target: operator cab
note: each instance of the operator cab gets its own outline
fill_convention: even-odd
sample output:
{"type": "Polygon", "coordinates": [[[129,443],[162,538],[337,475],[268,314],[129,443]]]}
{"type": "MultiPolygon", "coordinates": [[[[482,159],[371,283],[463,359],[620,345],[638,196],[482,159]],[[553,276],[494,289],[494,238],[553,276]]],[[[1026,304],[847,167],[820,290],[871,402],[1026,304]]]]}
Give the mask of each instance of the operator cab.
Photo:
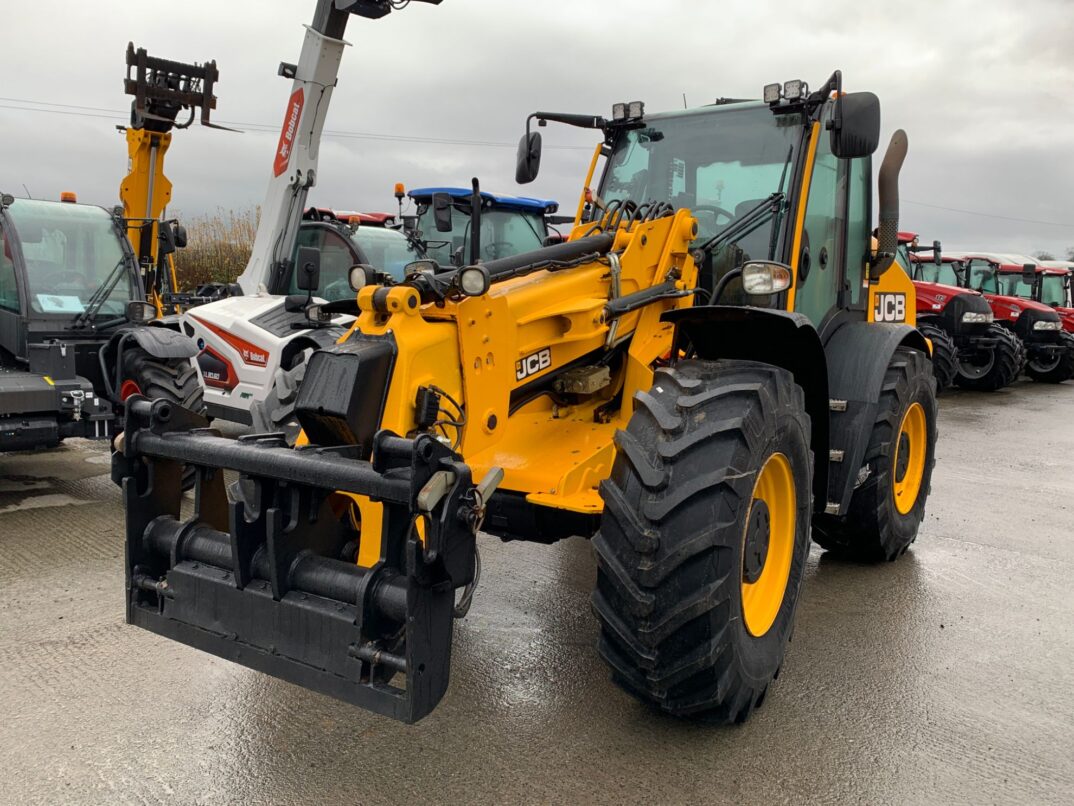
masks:
{"type": "MultiPolygon", "coordinates": [[[[481,202],[479,243],[482,260],[495,260],[539,249],[544,245],[549,235],[546,217],[558,211],[558,203],[552,200],[507,195],[480,191],[481,202]]],[[[471,209],[472,189],[459,187],[430,187],[411,190],[407,195],[416,205],[416,213],[410,225],[425,244],[427,256],[442,266],[460,265],[469,260],[471,248],[471,209]],[[447,197],[451,203],[442,214],[450,224],[444,229],[436,224],[434,201],[436,196],[447,197]]]]}
{"type": "MultiPolygon", "coordinates": [[[[655,218],[685,207],[698,219],[698,233],[692,245],[702,288],[696,304],[730,304],[793,310],[806,316],[822,334],[832,332],[842,320],[867,318],[869,277],[877,278],[891,263],[892,254],[873,256],[870,233],[872,157],[879,141],[879,101],[870,93],[843,94],[838,71],[815,93],[799,80],[765,87],[763,101],[722,101],[698,109],[646,115],[643,103],[615,104],[611,120],[596,116],[538,112],[530,117],[541,125],[551,121],[604,130],[605,140],[599,153],[606,161],[597,190],[587,189],[580,223],[596,229],[604,219],[611,227],[655,218]],[[789,277],[789,282],[751,282],[750,294],[742,285],[745,266],[771,265],[773,277],[789,277]],[[803,213],[800,237],[795,225],[796,211],[803,213]]],[[[540,134],[529,129],[519,146],[517,181],[527,182],[536,177],[540,158],[540,134]]]]}
{"type": "MultiPolygon", "coordinates": [[[[344,222],[330,211],[322,208],[310,208],[300,228],[291,265],[297,265],[298,249],[303,248],[314,248],[320,253],[320,281],[313,295],[330,302],[354,298],[349,278],[351,268],[359,264],[371,266],[391,281],[402,281],[406,265],[425,257],[419,247],[398,230],[377,226],[368,226],[354,222],[356,214],[349,214],[350,223],[344,222]]],[[[305,294],[299,287],[297,273],[292,270],[289,274],[286,287],[281,293],[294,295],[305,294]]]]}

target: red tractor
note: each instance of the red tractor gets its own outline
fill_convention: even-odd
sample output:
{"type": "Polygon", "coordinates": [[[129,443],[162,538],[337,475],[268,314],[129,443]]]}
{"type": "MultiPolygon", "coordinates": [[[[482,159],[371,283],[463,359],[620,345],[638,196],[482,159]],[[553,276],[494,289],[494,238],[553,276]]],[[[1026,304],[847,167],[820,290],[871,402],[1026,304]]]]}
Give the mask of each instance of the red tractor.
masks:
{"type": "Polygon", "coordinates": [[[981,293],[964,287],[963,266],[956,259],[942,256],[939,240],[927,246],[919,246],[917,234],[900,232],[897,259],[913,280],[916,292],[917,328],[931,341],[933,348],[933,368],[939,392],[955,384],[963,388],[985,391],[994,391],[1009,385],[1018,377],[1025,360],[1025,352],[1018,338],[1002,324],[995,323],[991,306],[981,293]]]}
{"type": "Polygon", "coordinates": [[[1012,270],[1009,264],[1001,264],[999,282],[1001,289],[1007,294],[1025,300],[1031,300],[1049,307],[1058,315],[1063,329],[1059,334],[1059,342],[1066,347],[1057,364],[1034,365],[1031,360],[1025,371],[1036,380],[1048,382],[1062,382],[1074,376],[1074,309],[1071,305],[1070,294],[1070,270],[1061,268],[1050,268],[1030,258],[1026,258],[1020,271],[1012,270]]]}
{"type": "Polygon", "coordinates": [[[970,253],[962,256],[966,264],[964,279],[966,286],[982,292],[991,305],[996,321],[1004,325],[1019,338],[1026,350],[1025,373],[1036,382],[1060,383],[1074,377],[1074,338],[1064,331],[1064,325],[1056,309],[1035,299],[1033,289],[1043,268],[1031,258],[991,253],[970,253]],[[1027,297],[1019,295],[1022,289],[1027,290],[1027,297]]]}

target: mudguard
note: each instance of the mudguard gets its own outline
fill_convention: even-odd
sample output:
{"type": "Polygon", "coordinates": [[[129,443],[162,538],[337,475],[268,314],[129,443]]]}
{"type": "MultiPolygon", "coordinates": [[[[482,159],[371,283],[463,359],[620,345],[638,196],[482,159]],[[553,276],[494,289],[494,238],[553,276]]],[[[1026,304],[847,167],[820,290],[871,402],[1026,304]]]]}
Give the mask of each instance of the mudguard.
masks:
{"type": "Polygon", "coordinates": [[[118,329],[100,351],[99,360],[106,396],[117,403],[117,393],[122,381],[121,376],[123,351],[133,344],[139,347],[157,359],[191,359],[199,353],[197,345],[192,339],[181,333],[164,326],[131,325],[118,329]]]}
{"type": "Polygon", "coordinates": [[[676,330],[673,355],[688,341],[701,359],[721,358],[758,361],[782,367],[790,371],[805,394],[806,409],[812,424],[811,447],[814,457],[814,499],[823,501],[828,487],[829,427],[828,406],[829,396],[825,352],[815,328],[807,317],[797,313],[751,307],[714,305],[677,309],[664,314],[661,320],[675,324],[676,330]]]}
{"type": "Polygon", "coordinates": [[[128,343],[132,341],[155,358],[165,359],[178,358],[191,358],[197,355],[199,351],[195,342],[187,336],[168,327],[132,326],[120,329],[110,339],[104,350],[114,353],[117,344],[121,341],[128,343]]]}
{"type": "Polygon", "coordinates": [[[828,514],[841,515],[846,513],[854,490],[859,484],[859,474],[876,415],[884,378],[891,359],[897,347],[906,346],[931,354],[926,340],[917,329],[908,325],[852,322],[837,329],[824,347],[827,363],[830,416],[830,470],[824,511],[828,514]]]}

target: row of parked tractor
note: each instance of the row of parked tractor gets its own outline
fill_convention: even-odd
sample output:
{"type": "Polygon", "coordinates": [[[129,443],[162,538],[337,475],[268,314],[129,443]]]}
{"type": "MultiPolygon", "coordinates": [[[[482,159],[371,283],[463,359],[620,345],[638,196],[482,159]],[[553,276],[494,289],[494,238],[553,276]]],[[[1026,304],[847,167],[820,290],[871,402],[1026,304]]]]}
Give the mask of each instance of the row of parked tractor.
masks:
{"type": "Polygon", "coordinates": [[[899,263],[915,282],[918,327],[932,342],[934,372],[939,392],[954,386],[966,389],[993,392],[1012,384],[1022,373],[1037,382],[1061,383],[1074,377],[1074,303],[1072,287],[1074,261],[1042,261],[1025,255],[989,252],[943,253],[940,241],[922,245],[916,233],[900,232],[899,263]]]}

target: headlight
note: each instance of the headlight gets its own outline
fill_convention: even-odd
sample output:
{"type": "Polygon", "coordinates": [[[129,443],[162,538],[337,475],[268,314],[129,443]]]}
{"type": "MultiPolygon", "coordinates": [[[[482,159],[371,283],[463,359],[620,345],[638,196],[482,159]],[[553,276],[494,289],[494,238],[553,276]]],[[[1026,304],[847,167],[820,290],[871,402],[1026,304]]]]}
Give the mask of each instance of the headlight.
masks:
{"type": "Polygon", "coordinates": [[[355,264],[349,271],[348,279],[350,287],[356,292],[367,285],[372,285],[375,281],[375,270],[370,266],[363,264],[355,264]]]}
{"type": "Polygon", "coordinates": [[[1058,331],[1062,329],[1062,323],[1059,321],[1036,321],[1033,326],[1033,331],[1058,331]]]}
{"type": "Polygon", "coordinates": [[[967,312],[962,315],[961,323],[968,324],[991,323],[994,321],[994,314],[990,311],[988,312],[967,312]]]}
{"type": "Polygon", "coordinates": [[[488,271],[482,266],[476,265],[460,269],[457,278],[459,289],[467,296],[473,297],[485,294],[489,289],[491,283],[488,271]]]}
{"type": "Polygon", "coordinates": [[[754,261],[746,263],[743,267],[741,276],[743,289],[748,295],[763,295],[781,292],[789,287],[791,275],[790,269],[784,264],[766,261],[754,261]]]}

